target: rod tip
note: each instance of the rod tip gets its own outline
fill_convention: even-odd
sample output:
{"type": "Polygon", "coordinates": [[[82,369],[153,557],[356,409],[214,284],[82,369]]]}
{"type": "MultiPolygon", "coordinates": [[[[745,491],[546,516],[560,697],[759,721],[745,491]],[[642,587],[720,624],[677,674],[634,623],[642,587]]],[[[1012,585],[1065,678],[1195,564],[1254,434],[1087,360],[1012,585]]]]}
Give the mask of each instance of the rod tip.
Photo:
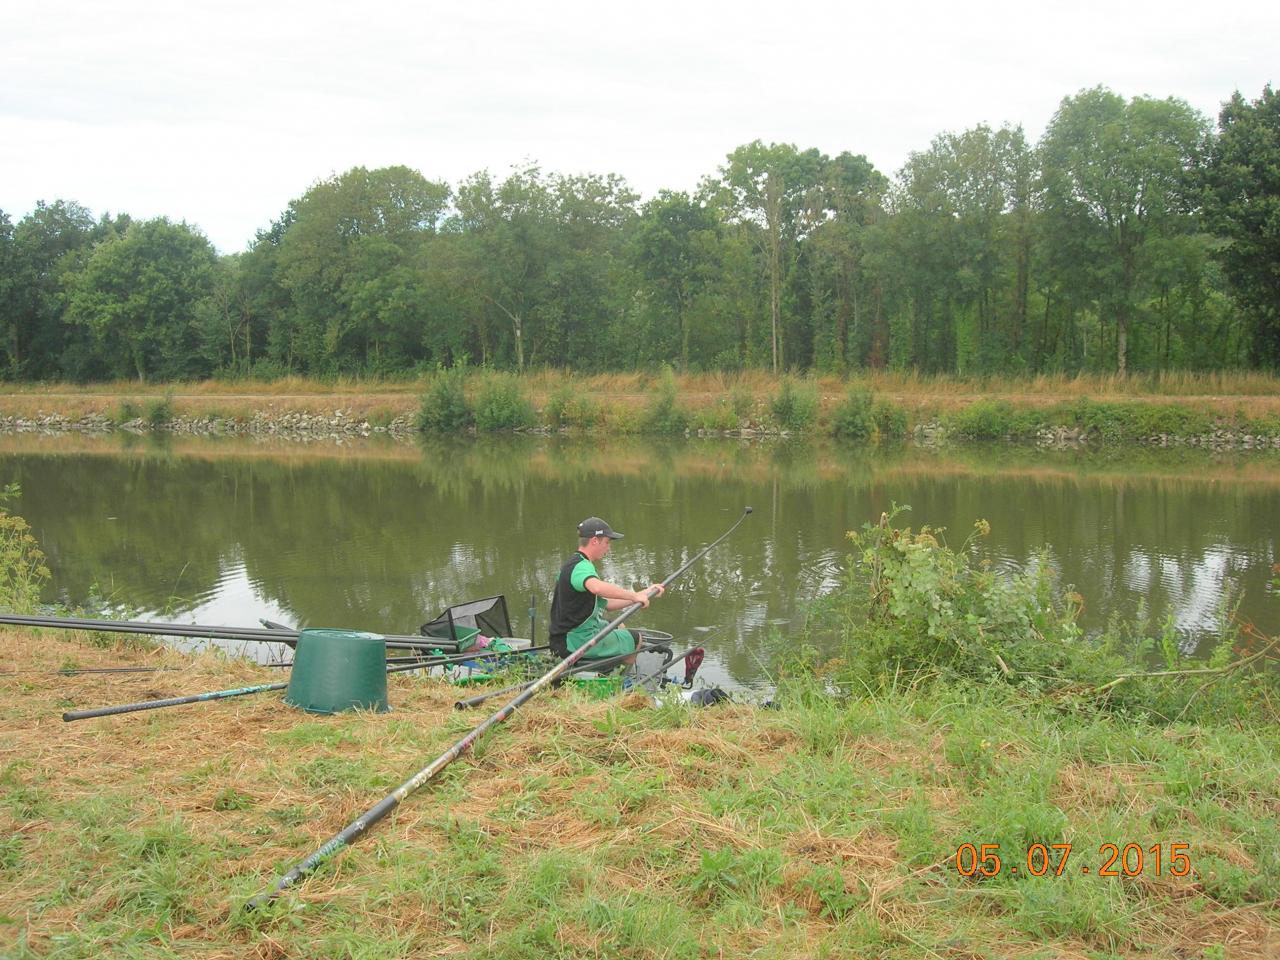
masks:
{"type": "Polygon", "coordinates": [[[746,506],[744,512],[745,514],[749,514],[753,513],[753,508],[750,506],[746,506]]]}

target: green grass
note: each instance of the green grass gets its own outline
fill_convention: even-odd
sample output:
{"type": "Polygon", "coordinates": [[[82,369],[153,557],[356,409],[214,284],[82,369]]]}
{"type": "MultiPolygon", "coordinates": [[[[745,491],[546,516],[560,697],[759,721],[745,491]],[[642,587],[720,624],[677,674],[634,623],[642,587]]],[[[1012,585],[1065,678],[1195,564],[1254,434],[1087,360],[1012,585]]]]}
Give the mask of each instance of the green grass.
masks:
{"type": "MultiPolygon", "coordinates": [[[[1205,714],[1192,723],[1068,707],[1029,688],[1007,683],[934,682],[831,697],[829,670],[816,679],[797,668],[772,711],[735,705],[697,712],[675,702],[596,701],[566,690],[537,699],[361,839],[267,909],[247,915],[239,906],[460,736],[478,719],[452,710],[453,690],[429,680],[393,677],[391,714],[353,713],[318,719],[261,699],[112,719],[66,731],[54,749],[47,744],[49,705],[68,680],[41,676],[25,694],[0,685],[0,748],[24,759],[0,765],[0,955],[17,958],[252,956],[388,957],[420,954],[515,958],[888,957],[912,960],[950,956],[1184,958],[1224,945],[1230,957],[1261,958],[1280,927],[1280,726],[1260,713],[1245,721],[1205,714]],[[1022,864],[1034,844],[1072,844],[1063,875],[962,876],[955,853],[965,843],[997,845],[1004,865],[1022,864]],[[1188,848],[1193,876],[1098,876],[1107,843],[1188,848]]],[[[32,635],[23,656],[98,665],[123,654],[32,635]]],[[[246,666],[201,661],[223,687],[245,682],[246,666]]]]}

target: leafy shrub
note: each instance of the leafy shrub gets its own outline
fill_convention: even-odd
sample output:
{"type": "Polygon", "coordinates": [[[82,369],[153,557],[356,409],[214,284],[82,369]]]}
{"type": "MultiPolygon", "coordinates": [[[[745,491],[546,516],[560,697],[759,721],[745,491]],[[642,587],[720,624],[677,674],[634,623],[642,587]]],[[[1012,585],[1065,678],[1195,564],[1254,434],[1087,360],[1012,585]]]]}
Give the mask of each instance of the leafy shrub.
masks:
{"type": "Polygon", "coordinates": [[[891,401],[883,399],[877,399],[871,408],[871,417],[875,424],[878,435],[881,440],[894,439],[899,439],[906,436],[908,432],[908,418],[905,410],[891,401]]]}
{"type": "Polygon", "coordinates": [[[960,437],[977,440],[1031,437],[1045,422],[1044,414],[1033,410],[1018,410],[1006,401],[980,400],[946,418],[951,429],[960,437]]]}
{"type": "Polygon", "coordinates": [[[676,383],[673,371],[668,367],[663,370],[654,394],[641,420],[642,428],[645,432],[663,435],[676,435],[683,434],[689,429],[690,419],[688,412],[676,402],[676,383]]]}
{"type": "Polygon", "coordinates": [[[712,431],[730,431],[738,428],[740,420],[729,401],[721,397],[712,405],[698,411],[694,418],[697,428],[712,431]]]}
{"type": "Polygon", "coordinates": [[[791,377],[783,378],[779,394],[770,401],[770,409],[773,419],[781,429],[791,431],[801,431],[811,427],[817,417],[818,405],[818,397],[816,388],[812,383],[794,381],[791,377]]]}
{"type": "Polygon", "coordinates": [[[876,430],[871,394],[865,391],[850,391],[846,397],[832,412],[831,431],[834,437],[858,443],[865,443],[871,440],[876,430]]]}
{"type": "MultiPolygon", "coordinates": [[[[1154,670],[1149,665],[1157,650],[1157,638],[1132,636],[1115,627],[1096,638],[1086,638],[1075,621],[1083,600],[1055,584],[1050,563],[1041,560],[1020,573],[994,570],[971,559],[976,539],[990,532],[985,520],[976,522],[974,534],[957,550],[946,546],[940,530],[896,528],[891,523],[901,508],[848,535],[856,550],[844,587],[815,605],[806,628],[812,632],[834,631],[840,654],[826,664],[813,664],[810,672],[843,689],[872,691],[939,680],[1007,684],[1076,708],[1088,708],[1164,721],[1181,718],[1276,715],[1280,681],[1273,671],[1248,670],[1227,641],[1206,663],[1187,664],[1171,636],[1160,642],[1165,670],[1154,670]],[[1178,671],[1196,669],[1196,683],[1178,671]]],[[[959,740],[952,749],[969,764],[979,762],[959,740]]],[[[785,667],[796,675],[805,664],[791,656],[785,667]]]]}
{"type": "MultiPolygon", "coordinates": [[[[33,612],[39,604],[41,588],[51,575],[43,554],[27,523],[22,517],[11,514],[0,505],[0,608],[20,614],[33,612]]],[[[0,503],[16,497],[20,490],[12,483],[0,495],[0,503]]]]}
{"type": "Polygon", "coordinates": [[[600,412],[596,404],[588,397],[576,391],[570,383],[564,381],[549,397],[544,413],[548,425],[556,429],[571,427],[588,428],[596,424],[600,419],[600,412]]]}
{"type": "Polygon", "coordinates": [[[536,424],[536,416],[533,406],[524,394],[517,378],[509,374],[493,374],[485,378],[476,399],[474,418],[476,429],[481,432],[493,432],[526,429],[536,424]]]}
{"type": "Polygon", "coordinates": [[[174,418],[174,409],[172,393],[167,393],[162,397],[153,400],[147,404],[146,419],[149,426],[154,429],[163,428],[170,424],[174,418]]]}
{"type": "Polygon", "coordinates": [[[117,409],[116,420],[117,423],[126,423],[141,418],[142,414],[140,409],[135,402],[130,399],[124,399],[119,404],[117,409]]]}
{"type": "Polygon", "coordinates": [[[464,431],[474,425],[475,415],[465,395],[465,371],[461,368],[456,367],[449,369],[440,369],[432,378],[422,398],[415,422],[418,430],[423,433],[434,434],[446,434],[464,431]]]}

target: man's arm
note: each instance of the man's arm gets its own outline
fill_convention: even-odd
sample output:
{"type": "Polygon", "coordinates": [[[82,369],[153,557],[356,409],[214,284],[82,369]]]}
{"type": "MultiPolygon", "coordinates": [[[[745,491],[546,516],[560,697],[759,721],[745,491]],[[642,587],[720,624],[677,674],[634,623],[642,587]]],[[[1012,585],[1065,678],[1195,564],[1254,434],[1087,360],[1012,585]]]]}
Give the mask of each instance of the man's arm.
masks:
{"type": "Polygon", "coordinates": [[[633,591],[619,585],[607,582],[595,577],[590,577],[584,584],[587,590],[594,595],[604,597],[607,601],[607,610],[616,610],[635,603],[639,603],[644,607],[648,607],[650,600],[648,591],[656,588],[658,596],[662,595],[664,589],[661,584],[655,584],[643,591],[633,591]]]}

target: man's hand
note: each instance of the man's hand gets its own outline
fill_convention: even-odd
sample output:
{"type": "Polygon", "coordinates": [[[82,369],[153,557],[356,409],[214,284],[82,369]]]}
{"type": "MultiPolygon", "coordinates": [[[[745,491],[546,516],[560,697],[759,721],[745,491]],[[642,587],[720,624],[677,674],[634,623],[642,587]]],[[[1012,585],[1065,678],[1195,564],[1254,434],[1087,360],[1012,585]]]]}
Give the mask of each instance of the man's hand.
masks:
{"type": "Polygon", "coordinates": [[[650,602],[650,591],[656,591],[655,596],[660,596],[666,591],[662,584],[658,583],[651,586],[642,591],[637,591],[633,592],[632,602],[641,604],[641,606],[647,608],[650,602]]]}

